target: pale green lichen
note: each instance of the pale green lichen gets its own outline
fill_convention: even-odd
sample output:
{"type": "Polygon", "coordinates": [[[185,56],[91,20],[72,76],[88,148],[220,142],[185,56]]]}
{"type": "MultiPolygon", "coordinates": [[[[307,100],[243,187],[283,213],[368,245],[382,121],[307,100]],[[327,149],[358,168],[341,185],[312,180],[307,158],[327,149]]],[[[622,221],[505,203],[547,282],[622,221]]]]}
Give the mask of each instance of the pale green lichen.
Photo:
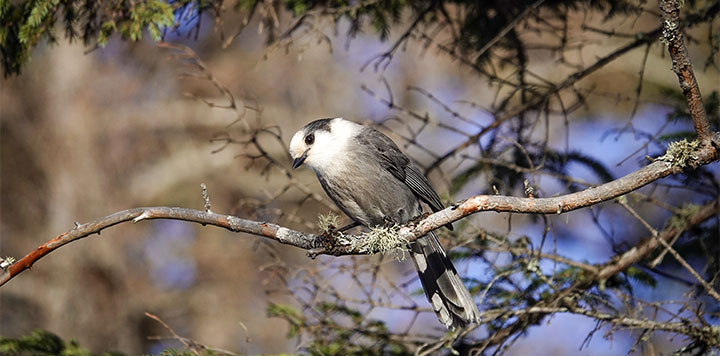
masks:
{"type": "Polygon", "coordinates": [[[339,216],[331,212],[327,214],[320,214],[318,218],[318,227],[322,232],[328,233],[332,230],[338,227],[339,223],[339,216]]]}
{"type": "Polygon", "coordinates": [[[408,245],[408,240],[400,236],[397,232],[399,226],[380,226],[372,228],[369,232],[362,234],[359,238],[354,240],[353,244],[353,248],[362,253],[394,253],[397,260],[401,261],[405,259],[405,252],[409,250],[408,245]]]}
{"type": "Polygon", "coordinates": [[[694,153],[700,145],[699,141],[695,140],[689,142],[685,139],[679,141],[671,142],[668,146],[666,153],[662,156],[658,157],[658,160],[666,162],[667,168],[675,167],[684,168],[688,166],[691,161],[697,159],[694,153]]]}
{"type": "Polygon", "coordinates": [[[320,214],[318,218],[318,227],[323,233],[332,234],[336,242],[344,246],[350,246],[352,250],[362,253],[369,254],[380,253],[384,254],[391,253],[395,253],[395,258],[401,261],[405,259],[405,252],[409,250],[409,241],[398,234],[399,225],[389,226],[380,226],[370,229],[370,231],[357,235],[346,235],[341,232],[334,231],[338,227],[340,217],[331,212],[327,214],[320,214]]]}

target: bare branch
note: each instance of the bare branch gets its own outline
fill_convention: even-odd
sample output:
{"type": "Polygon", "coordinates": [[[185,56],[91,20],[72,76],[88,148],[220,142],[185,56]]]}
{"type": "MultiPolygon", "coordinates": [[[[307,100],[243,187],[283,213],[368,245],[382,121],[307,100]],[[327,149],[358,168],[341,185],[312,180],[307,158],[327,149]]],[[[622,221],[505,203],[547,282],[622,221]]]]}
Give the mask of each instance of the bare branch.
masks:
{"type": "Polygon", "coordinates": [[[221,227],[236,232],[243,232],[270,238],[282,243],[290,244],[308,250],[318,247],[312,244],[317,240],[315,235],[305,233],[292,230],[273,224],[248,220],[237,217],[192,209],[173,207],[146,207],[125,210],[106,216],[85,224],[78,224],[71,230],[63,233],[41,245],[15,263],[11,265],[0,274],[0,287],[8,281],[25,270],[31,268],[34,263],[49,253],[68,243],[97,233],[99,235],[103,229],[122,223],[130,221],[134,223],[144,220],[157,219],[172,219],[198,223],[204,225],[211,225],[221,227]]]}
{"type": "Polygon", "coordinates": [[[685,37],[681,29],[680,17],[679,13],[680,5],[677,0],[660,0],[660,7],[662,15],[663,25],[662,39],[667,44],[669,53],[672,60],[672,71],[677,75],[681,89],[684,95],[699,139],[702,144],[709,144],[712,137],[712,130],[707,118],[700,91],[694,73],[685,42],[685,37]]]}

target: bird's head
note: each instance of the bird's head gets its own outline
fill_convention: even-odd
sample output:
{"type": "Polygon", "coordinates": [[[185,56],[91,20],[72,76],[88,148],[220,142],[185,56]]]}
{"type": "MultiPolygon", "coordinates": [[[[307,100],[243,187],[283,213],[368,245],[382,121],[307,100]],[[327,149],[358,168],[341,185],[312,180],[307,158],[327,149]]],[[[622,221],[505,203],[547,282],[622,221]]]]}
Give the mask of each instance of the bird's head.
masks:
{"type": "Polygon", "coordinates": [[[347,156],[346,148],[351,144],[352,139],[362,128],[362,126],[353,122],[339,118],[331,118],[317,120],[310,123],[295,133],[290,143],[289,152],[294,161],[292,167],[296,168],[305,163],[312,168],[317,169],[324,169],[333,165],[338,164],[338,159],[347,156]]]}

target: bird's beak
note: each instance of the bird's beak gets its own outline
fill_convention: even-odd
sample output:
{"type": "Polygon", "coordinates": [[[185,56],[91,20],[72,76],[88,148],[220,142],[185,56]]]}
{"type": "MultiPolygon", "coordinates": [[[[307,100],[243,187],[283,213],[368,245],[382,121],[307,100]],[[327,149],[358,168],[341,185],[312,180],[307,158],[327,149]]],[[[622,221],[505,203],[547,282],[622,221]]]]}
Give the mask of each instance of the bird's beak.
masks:
{"type": "Polygon", "coordinates": [[[307,149],[302,155],[294,160],[292,167],[294,169],[298,167],[303,164],[307,157],[307,149]]]}

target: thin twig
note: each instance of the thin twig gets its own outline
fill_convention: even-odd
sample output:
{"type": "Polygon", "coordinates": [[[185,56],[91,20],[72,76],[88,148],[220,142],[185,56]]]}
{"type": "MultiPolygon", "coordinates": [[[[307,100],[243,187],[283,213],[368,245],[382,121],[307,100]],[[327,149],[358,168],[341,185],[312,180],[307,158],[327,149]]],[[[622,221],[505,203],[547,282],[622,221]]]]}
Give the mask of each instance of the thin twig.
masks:
{"type": "Polygon", "coordinates": [[[713,297],[716,301],[720,302],[720,294],[696,272],[684,258],[670,245],[663,239],[656,236],[652,237],[667,250],[666,251],[672,255],[678,262],[682,266],[703,286],[709,295],[713,297]]]}

